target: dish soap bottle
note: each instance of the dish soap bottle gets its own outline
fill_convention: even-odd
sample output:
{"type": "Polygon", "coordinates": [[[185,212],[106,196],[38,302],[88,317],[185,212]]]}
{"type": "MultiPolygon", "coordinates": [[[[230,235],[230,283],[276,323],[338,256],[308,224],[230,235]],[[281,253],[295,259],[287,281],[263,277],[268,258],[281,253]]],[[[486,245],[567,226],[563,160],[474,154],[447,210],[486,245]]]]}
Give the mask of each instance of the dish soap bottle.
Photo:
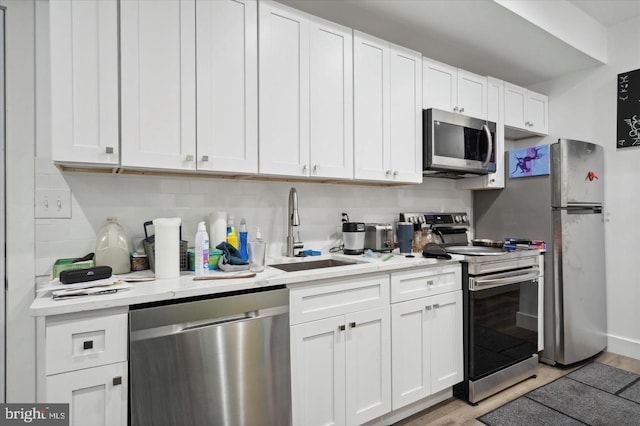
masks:
{"type": "Polygon", "coordinates": [[[238,237],[236,229],[234,225],[234,217],[230,215],[228,216],[227,231],[227,235],[226,239],[227,243],[231,245],[235,248],[238,249],[238,237]]]}
{"type": "Polygon", "coordinates": [[[195,250],[194,254],[195,268],[195,276],[205,275],[209,269],[209,237],[207,233],[204,220],[199,223],[195,239],[195,250]]]}
{"type": "Polygon", "coordinates": [[[239,230],[239,238],[240,248],[239,248],[241,256],[244,261],[248,261],[247,239],[248,237],[246,222],[244,218],[242,218],[240,223],[239,230]]]}
{"type": "Polygon", "coordinates": [[[111,266],[113,274],[124,274],[130,272],[130,256],[129,247],[126,234],[124,229],[118,222],[116,217],[108,217],[105,224],[100,228],[97,234],[96,239],[95,262],[96,266],[111,266]]]}

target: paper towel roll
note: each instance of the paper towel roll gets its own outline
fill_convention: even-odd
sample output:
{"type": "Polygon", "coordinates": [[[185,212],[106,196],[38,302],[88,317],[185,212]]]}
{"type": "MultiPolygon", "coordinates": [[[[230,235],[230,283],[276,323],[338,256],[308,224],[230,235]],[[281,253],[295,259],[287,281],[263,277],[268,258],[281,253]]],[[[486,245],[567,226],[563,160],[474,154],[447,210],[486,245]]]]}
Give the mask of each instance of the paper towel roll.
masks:
{"type": "Polygon", "coordinates": [[[227,231],[227,212],[214,212],[209,215],[209,227],[210,247],[215,247],[222,242],[226,241],[227,231]]]}
{"type": "Polygon", "coordinates": [[[180,239],[179,230],[181,223],[181,218],[159,218],[153,220],[155,232],[155,275],[157,279],[172,279],[179,278],[180,274],[180,239]]]}

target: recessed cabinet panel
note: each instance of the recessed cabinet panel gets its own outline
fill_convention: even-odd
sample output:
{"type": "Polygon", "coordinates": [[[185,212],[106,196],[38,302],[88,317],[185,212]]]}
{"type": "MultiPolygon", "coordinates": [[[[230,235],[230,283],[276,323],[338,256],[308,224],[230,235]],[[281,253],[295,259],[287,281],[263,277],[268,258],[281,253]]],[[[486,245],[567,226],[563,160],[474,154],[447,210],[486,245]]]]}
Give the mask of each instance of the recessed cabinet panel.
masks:
{"type": "Polygon", "coordinates": [[[418,183],[422,182],[422,93],[422,58],[420,54],[397,46],[392,46],[390,54],[390,129],[391,134],[390,165],[393,180],[418,183]]]}
{"type": "Polygon", "coordinates": [[[424,84],[423,89],[423,108],[435,108],[447,111],[452,111],[457,105],[457,68],[438,62],[424,58],[423,61],[424,84]]]}
{"type": "Polygon", "coordinates": [[[57,162],[115,166],[119,164],[118,108],[118,21],[116,0],[93,0],[81,1],[61,0],[50,3],[51,115],[52,159],[57,162]]]}
{"type": "Polygon", "coordinates": [[[548,97],[534,92],[528,91],[527,105],[529,124],[530,129],[534,132],[544,134],[548,134],[548,113],[547,109],[548,101],[548,97]]]}
{"type": "Polygon", "coordinates": [[[354,32],[354,139],[355,179],[385,180],[390,173],[390,167],[389,156],[390,152],[389,89],[389,45],[382,41],[358,32],[354,32]]]}
{"type": "Polygon", "coordinates": [[[323,21],[312,19],[309,26],[310,58],[309,70],[310,74],[310,172],[311,176],[343,178],[353,178],[353,73],[352,34],[351,30],[323,21]]]}
{"type": "Polygon", "coordinates": [[[140,0],[120,2],[121,52],[121,80],[122,166],[195,170],[196,119],[195,114],[195,0],[165,1],[154,2],[140,0]]]}
{"type": "Polygon", "coordinates": [[[505,82],[504,87],[505,111],[505,125],[521,128],[525,128],[526,114],[525,108],[526,104],[526,89],[510,84],[505,82]]]}
{"type": "Polygon", "coordinates": [[[487,77],[480,76],[463,70],[459,69],[457,83],[458,87],[457,91],[458,95],[458,100],[459,112],[466,115],[483,119],[487,118],[487,77]]]}
{"type": "Polygon", "coordinates": [[[257,8],[255,0],[197,0],[196,6],[197,86],[197,170],[257,173],[257,8]]]}
{"type": "Polygon", "coordinates": [[[281,175],[302,176],[308,175],[309,142],[308,121],[309,112],[308,31],[308,18],[269,2],[260,5],[259,46],[260,60],[259,89],[260,93],[259,164],[260,173],[281,175]]]}

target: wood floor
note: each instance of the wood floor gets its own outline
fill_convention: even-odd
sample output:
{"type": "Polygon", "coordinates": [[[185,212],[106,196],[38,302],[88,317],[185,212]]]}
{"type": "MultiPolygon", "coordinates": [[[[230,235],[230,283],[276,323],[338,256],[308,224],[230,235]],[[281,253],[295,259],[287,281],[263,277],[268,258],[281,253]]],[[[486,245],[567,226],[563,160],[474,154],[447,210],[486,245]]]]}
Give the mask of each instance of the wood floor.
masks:
{"type": "MultiPolygon", "coordinates": [[[[477,406],[473,406],[461,400],[452,398],[402,421],[394,425],[401,426],[440,426],[463,425],[467,426],[484,424],[474,419],[534,389],[550,382],[580,367],[580,365],[570,368],[556,368],[540,363],[537,378],[529,379],[488,398],[480,402],[477,406]]],[[[603,352],[595,360],[624,370],[640,374],[640,360],[635,359],[611,353],[603,352]]]]}

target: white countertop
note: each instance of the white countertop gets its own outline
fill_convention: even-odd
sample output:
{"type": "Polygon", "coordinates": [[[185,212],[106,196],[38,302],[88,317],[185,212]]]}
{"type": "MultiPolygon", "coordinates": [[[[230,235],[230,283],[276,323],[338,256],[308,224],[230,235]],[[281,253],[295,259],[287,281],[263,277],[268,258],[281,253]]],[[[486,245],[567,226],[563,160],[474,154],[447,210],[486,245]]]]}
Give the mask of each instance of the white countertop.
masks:
{"type": "MultiPolygon", "coordinates": [[[[195,281],[193,272],[185,272],[178,278],[133,283],[133,287],[129,290],[115,293],[80,297],[72,299],[53,300],[49,291],[38,293],[29,310],[33,316],[47,316],[125,306],[221,293],[241,290],[254,289],[282,285],[303,284],[312,281],[341,278],[350,276],[380,272],[390,272],[394,270],[459,262],[464,256],[452,255],[452,260],[441,260],[421,257],[418,253],[413,259],[397,254],[385,261],[386,254],[374,255],[379,257],[352,256],[341,254],[334,254],[301,258],[283,258],[270,260],[268,264],[312,261],[332,258],[359,262],[353,265],[341,266],[291,272],[285,272],[269,266],[252,278],[241,278],[195,281]]],[[[220,273],[212,270],[211,274],[220,273]]]]}

